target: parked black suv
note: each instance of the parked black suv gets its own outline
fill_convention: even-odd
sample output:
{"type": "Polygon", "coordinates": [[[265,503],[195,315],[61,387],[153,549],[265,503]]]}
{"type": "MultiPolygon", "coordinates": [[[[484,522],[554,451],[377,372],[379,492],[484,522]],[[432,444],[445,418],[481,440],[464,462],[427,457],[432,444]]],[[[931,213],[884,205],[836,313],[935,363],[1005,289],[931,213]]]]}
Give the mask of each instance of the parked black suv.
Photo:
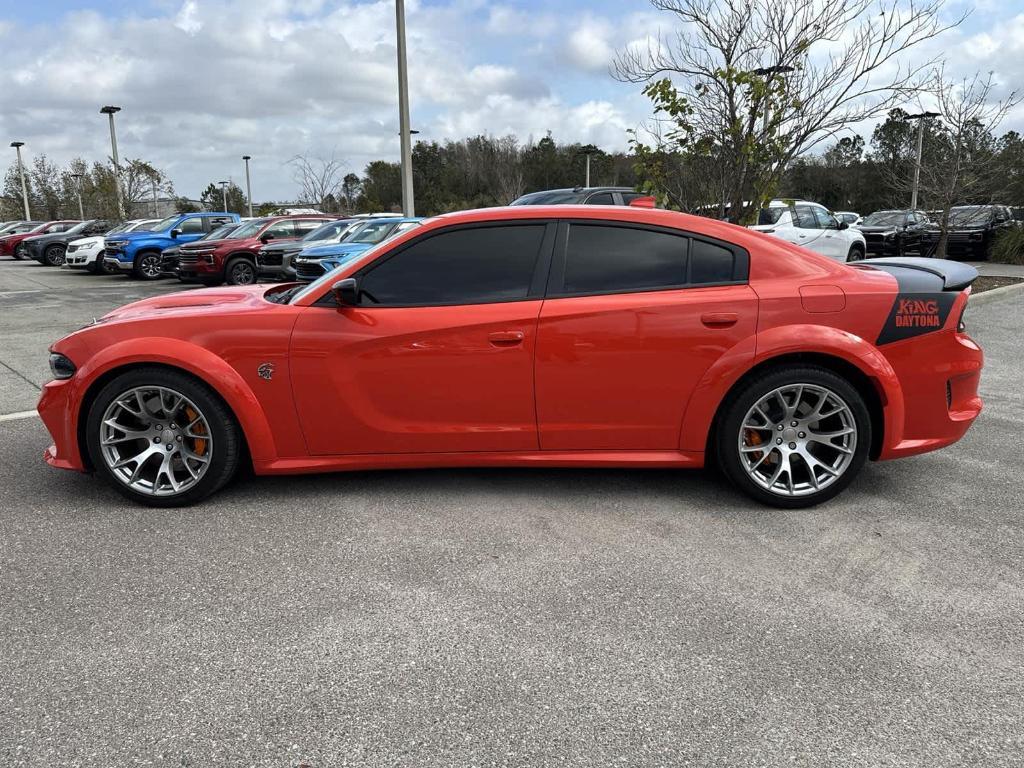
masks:
{"type": "MultiPolygon", "coordinates": [[[[988,260],[995,239],[1001,232],[1018,226],[1009,207],[998,203],[988,205],[966,205],[954,207],[950,210],[946,256],[968,260],[988,260]]],[[[930,252],[926,255],[933,253],[940,236],[940,224],[933,223],[926,234],[930,252]]]]}
{"type": "Polygon", "coordinates": [[[648,197],[632,188],[626,187],[578,187],[570,189],[558,189],[534,192],[522,196],[509,204],[513,206],[526,205],[558,205],[575,204],[598,205],[628,205],[638,198],[648,197]]]}
{"type": "Polygon", "coordinates": [[[107,220],[88,220],[79,223],[63,232],[53,232],[26,238],[22,243],[27,251],[27,255],[46,266],[60,267],[64,263],[68,244],[72,241],[92,236],[102,235],[117,226],[118,222],[107,220]]]}
{"type": "Polygon", "coordinates": [[[884,210],[874,212],[864,218],[863,222],[856,227],[864,235],[868,256],[902,256],[909,252],[920,254],[922,241],[927,234],[931,223],[924,211],[900,210],[884,210]]]}

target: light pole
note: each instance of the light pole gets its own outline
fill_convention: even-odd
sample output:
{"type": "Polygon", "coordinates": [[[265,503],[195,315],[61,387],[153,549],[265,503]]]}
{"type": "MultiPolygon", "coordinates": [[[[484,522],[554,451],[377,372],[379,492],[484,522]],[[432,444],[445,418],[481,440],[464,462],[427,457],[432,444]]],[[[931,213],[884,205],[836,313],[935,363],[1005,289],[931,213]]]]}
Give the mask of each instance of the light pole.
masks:
{"type": "Polygon", "coordinates": [[[217,183],[219,183],[222,189],[223,210],[225,213],[228,211],[227,204],[227,188],[230,182],[226,181],[221,181],[217,183]]]}
{"type": "Polygon", "coordinates": [[[584,187],[588,189],[591,185],[591,157],[600,151],[599,148],[592,144],[588,144],[580,148],[579,152],[585,156],[585,182],[584,187]]]}
{"type": "Polygon", "coordinates": [[[251,188],[250,168],[249,161],[251,160],[251,156],[247,155],[243,155],[242,158],[245,162],[246,184],[246,190],[248,205],[247,204],[249,218],[253,218],[253,208],[251,188]]]}
{"type": "Polygon", "coordinates": [[[396,0],[396,17],[399,102],[400,122],[401,168],[403,214],[407,217],[413,217],[415,213],[412,166],[408,84],[404,0],[396,0]]]}
{"type": "Polygon", "coordinates": [[[70,175],[76,179],[76,189],[80,219],[85,220],[82,196],[82,180],[85,174],[79,173],[74,173],[70,175]]]}
{"type": "MultiPolygon", "coordinates": [[[[796,68],[786,65],[777,65],[777,66],[754,69],[752,73],[766,78],[766,86],[770,84],[775,74],[787,74],[793,72],[796,68]]],[[[769,114],[766,108],[763,113],[763,123],[762,132],[765,138],[767,138],[769,123],[768,118],[769,114]]]]}
{"type": "Polygon", "coordinates": [[[918,126],[916,142],[916,154],[911,203],[910,206],[911,210],[916,210],[917,208],[923,145],[923,131],[925,119],[932,117],[938,117],[940,113],[934,112],[921,112],[923,113],[905,115],[907,120],[918,120],[918,126]]]}
{"type": "Polygon", "coordinates": [[[101,108],[100,113],[108,115],[112,152],[112,159],[114,168],[117,205],[119,215],[122,219],[126,218],[122,195],[119,160],[118,155],[114,120],[114,116],[117,112],[122,111],[120,107],[107,105],[101,108]]]}
{"type": "Polygon", "coordinates": [[[18,169],[21,183],[25,220],[30,220],[30,213],[26,182],[24,172],[20,148],[24,146],[24,142],[17,141],[13,141],[10,146],[16,149],[18,169]]]}

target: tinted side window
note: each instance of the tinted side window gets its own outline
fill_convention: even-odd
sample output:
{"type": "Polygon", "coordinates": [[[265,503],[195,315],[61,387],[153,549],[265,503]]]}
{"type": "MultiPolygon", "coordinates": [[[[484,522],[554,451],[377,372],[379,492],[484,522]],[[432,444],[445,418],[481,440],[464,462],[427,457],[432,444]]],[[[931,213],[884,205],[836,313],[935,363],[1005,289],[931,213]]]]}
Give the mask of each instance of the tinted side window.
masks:
{"type": "Polygon", "coordinates": [[[470,304],[527,299],[546,226],[532,225],[485,227],[444,232],[412,244],[361,277],[359,286],[364,304],[409,305],[470,304]]]}
{"type": "Polygon", "coordinates": [[[593,195],[587,199],[587,205],[614,205],[615,203],[612,193],[606,192],[602,192],[593,195]]]}
{"type": "Polygon", "coordinates": [[[184,234],[200,233],[204,231],[202,218],[194,217],[182,221],[177,228],[184,234]]]}
{"type": "Polygon", "coordinates": [[[561,294],[601,293],[676,287],[686,284],[688,241],[685,237],[647,230],[631,228],[572,224],[569,229],[565,260],[565,273],[561,294]]]}
{"type": "Polygon", "coordinates": [[[296,234],[300,236],[304,235],[320,227],[327,222],[323,220],[295,220],[294,223],[296,234]]]}
{"type": "Polygon", "coordinates": [[[690,282],[694,284],[722,283],[733,281],[735,272],[735,257],[732,251],[721,246],[698,240],[691,240],[691,271],[690,282]]]}
{"type": "Polygon", "coordinates": [[[813,209],[807,206],[798,205],[794,207],[794,225],[799,228],[811,229],[815,229],[819,228],[813,209]]]}

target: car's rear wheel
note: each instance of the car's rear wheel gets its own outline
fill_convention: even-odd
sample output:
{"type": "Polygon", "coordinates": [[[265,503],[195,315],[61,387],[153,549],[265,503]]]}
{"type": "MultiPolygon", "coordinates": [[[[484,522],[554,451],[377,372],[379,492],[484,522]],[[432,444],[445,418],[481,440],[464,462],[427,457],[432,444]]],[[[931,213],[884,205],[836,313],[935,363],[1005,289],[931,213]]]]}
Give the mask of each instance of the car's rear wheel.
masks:
{"type": "Polygon", "coordinates": [[[230,285],[251,285],[257,282],[258,277],[255,264],[248,260],[243,258],[237,258],[228,264],[225,274],[226,282],[230,285]]]}
{"type": "Polygon", "coordinates": [[[87,449],[93,466],[124,495],[133,500],[154,506],[179,506],[197,502],[220,488],[229,481],[237,469],[241,453],[241,435],[235,419],[223,402],[203,383],[185,374],[158,368],[141,368],[121,374],[102,389],[89,410],[86,426],[87,449]]]}
{"type": "Polygon", "coordinates": [[[133,268],[133,273],[136,277],[147,280],[155,280],[161,278],[161,257],[159,253],[155,252],[144,252],[136,256],[133,268]]]}
{"type": "Polygon", "coordinates": [[[847,258],[847,262],[854,262],[863,260],[865,257],[865,252],[864,247],[858,244],[855,244],[850,247],[847,258]]]}
{"type": "Polygon", "coordinates": [[[18,260],[26,260],[28,257],[28,252],[27,247],[23,244],[18,244],[15,248],[13,253],[13,257],[18,260]]]}
{"type": "Polygon", "coordinates": [[[852,481],[865,462],[871,441],[871,419],[864,399],[850,383],[830,370],[814,366],[772,369],[753,379],[730,397],[719,420],[716,444],[719,464],[727,476],[745,493],[763,503],[784,508],[801,508],[815,505],[834,497],[852,481]]]}
{"type": "Polygon", "coordinates": [[[44,252],[44,263],[49,266],[54,267],[60,267],[65,261],[66,255],[64,247],[59,245],[51,245],[46,248],[44,252]]]}

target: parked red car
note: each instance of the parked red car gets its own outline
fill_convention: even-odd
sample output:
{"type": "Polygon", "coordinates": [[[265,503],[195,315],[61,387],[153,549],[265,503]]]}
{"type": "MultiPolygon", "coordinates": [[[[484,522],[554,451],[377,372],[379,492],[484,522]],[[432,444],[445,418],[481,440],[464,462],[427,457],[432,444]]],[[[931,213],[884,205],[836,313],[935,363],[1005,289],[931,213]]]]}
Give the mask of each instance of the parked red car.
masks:
{"type": "Polygon", "coordinates": [[[439,466],[697,467],[713,461],[745,492],[761,502],[794,509],[827,500],[850,483],[867,459],[891,459],[937,449],[961,439],[983,407],[977,389],[984,355],[962,324],[975,269],[963,264],[931,259],[868,260],[851,266],[728,223],[663,210],[591,206],[522,206],[443,215],[375,248],[310,284],[194,291],[149,298],[123,307],[52,345],[51,366],[56,380],[45,385],[38,409],[55,442],[44,454],[52,466],[98,473],[131,499],[160,506],[195,502],[225,485],[244,459],[260,474],[439,466]]]}
{"type": "Polygon", "coordinates": [[[293,215],[261,218],[244,223],[223,240],[200,240],[180,247],[177,274],[182,280],[195,279],[209,286],[219,285],[226,281],[229,285],[249,285],[257,282],[259,275],[256,259],[257,252],[268,243],[298,239],[336,217],[325,215],[293,215]]]}
{"type": "Polygon", "coordinates": [[[29,255],[26,247],[21,244],[27,238],[39,235],[64,232],[81,222],[78,220],[59,220],[47,222],[40,222],[30,229],[0,236],[0,255],[11,256],[18,260],[28,259],[29,255]]]}

